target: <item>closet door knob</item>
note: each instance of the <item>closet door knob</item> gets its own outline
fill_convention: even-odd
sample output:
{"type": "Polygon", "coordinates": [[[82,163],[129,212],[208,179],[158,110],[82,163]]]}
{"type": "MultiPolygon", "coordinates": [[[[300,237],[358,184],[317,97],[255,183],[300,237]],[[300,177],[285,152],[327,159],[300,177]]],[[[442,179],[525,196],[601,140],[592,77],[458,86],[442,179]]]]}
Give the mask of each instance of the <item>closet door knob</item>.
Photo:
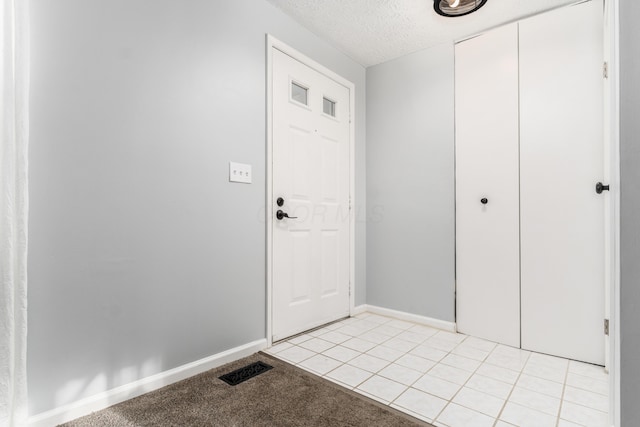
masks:
{"type": "Polygon", "coordinates": [[[609,185],[603,185],[602,182],[598,182],[595,187],[597,195],[598,194],[601,194],[604,190],[609,191],[610,188],[609,185]]]}
{"type": "Polygon", "coordinates": [[[488,199],[487,198],[483,198],[480,200],[483,205],[486,205],[488,203],[488,199]]]}

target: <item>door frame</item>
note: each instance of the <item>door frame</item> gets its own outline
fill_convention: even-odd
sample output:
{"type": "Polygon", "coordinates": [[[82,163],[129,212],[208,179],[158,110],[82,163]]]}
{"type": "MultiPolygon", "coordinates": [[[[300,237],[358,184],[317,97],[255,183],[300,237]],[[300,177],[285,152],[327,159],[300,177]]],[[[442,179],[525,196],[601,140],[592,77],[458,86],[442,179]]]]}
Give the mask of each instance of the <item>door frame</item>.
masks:
{"type": "Polygon", "coordinates": [[[604,0],[604,60],[608,65],[608,77],[604,81],[605,88],[604,113],[605,132],[604,139],[606,161],[605,166],[605,179],[608,179],[611,188],[607,207],[610,221],[605,225],[609,227],[608,240],[605,245],[608,250],[606,262],[605,292],[606,304],[605,309],[609,316],[609,332],[607,353],[609,376],[609,419],[611,426],[621,426],[620,371],[620,115],[619,108],[620,98],[619,75],[619,0],[604,0]]]}
{"type": "Polygon", "coordinates": [[[272,82],[273,66],[273,50],[276,49],[303,64],[347,88],[349,92],[350,115],[349,126],[349,246],[349,313],[353,316],[355,303],[355,185],[355,85],[335,72],[315,61],[269,34],[266,34],[266,192],[265,205],[266,241],[266,329],[267,348],[271,346],[273,336],[272,332],[273,312],[272,302],[273,294],[273,258],[272,254],[273,246],[273,224],[272,220],[273,176],[273,86],[272,82]]]}

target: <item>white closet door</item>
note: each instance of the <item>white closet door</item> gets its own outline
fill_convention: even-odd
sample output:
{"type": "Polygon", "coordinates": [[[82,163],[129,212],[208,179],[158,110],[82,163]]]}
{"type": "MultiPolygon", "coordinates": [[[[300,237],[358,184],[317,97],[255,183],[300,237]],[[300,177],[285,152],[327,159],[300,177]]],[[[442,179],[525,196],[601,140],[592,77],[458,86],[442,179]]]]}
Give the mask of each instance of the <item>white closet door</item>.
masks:
{"type": "Polygon", "coordinates": [[[455,49],[456,169],[456,289],[457,327],[460,332],[514,346],[520,346],[519,242],[518,185],[518,50],[517,24],[512,24],[457,44],[455,49]]]}
{"type": "Polygon", "coordinates": [[[603,41],[603,9],[601,1],[592,1],[538,16],[520,23],[521,193],[521,236],[522,348],[598,364],[604,363],[603,319],[604,315],[604,196],[595,192],[595,184],[603,179],[603,95],[602,91],[603,41]]]}

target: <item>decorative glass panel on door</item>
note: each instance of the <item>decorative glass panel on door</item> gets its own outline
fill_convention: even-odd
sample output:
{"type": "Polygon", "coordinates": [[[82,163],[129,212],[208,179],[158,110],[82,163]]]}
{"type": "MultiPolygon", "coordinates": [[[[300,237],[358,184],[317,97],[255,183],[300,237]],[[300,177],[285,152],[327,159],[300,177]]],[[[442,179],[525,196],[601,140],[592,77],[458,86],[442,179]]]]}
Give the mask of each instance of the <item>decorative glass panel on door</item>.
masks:
{"type": "Polygon", "coordinates": [[[308,88],[305,87],[297,83],[293,82],[291,84],[291,99],[304,105],[308,105],[308,88]]]}
{"type": "Polygon", "coordinates": [[[323,110],[324,114],[331,115],[329,116],[335,117],[336,113],[336,103],[333,101],[329,99],[325,98],[323,98],[323,110]]]}

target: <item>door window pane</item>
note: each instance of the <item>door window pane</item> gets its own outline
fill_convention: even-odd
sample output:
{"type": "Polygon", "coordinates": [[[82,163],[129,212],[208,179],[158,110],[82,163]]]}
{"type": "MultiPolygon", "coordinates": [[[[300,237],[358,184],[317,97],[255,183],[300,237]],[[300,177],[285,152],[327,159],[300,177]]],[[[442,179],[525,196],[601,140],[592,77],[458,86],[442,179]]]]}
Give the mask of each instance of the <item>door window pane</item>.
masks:
{"type": "Polygon", "coordinates": [[[308,105],[308,89],[294,82],[292,82],[291,96],[293,100],[301,103],[305,105],[308,105]]]}
{"type": "Polygon", "coordinates": [[[323,98],[323,112],[328,115],[335,117],[336,112],[335,114],[336,103],[326,98],[323,98]]]}

